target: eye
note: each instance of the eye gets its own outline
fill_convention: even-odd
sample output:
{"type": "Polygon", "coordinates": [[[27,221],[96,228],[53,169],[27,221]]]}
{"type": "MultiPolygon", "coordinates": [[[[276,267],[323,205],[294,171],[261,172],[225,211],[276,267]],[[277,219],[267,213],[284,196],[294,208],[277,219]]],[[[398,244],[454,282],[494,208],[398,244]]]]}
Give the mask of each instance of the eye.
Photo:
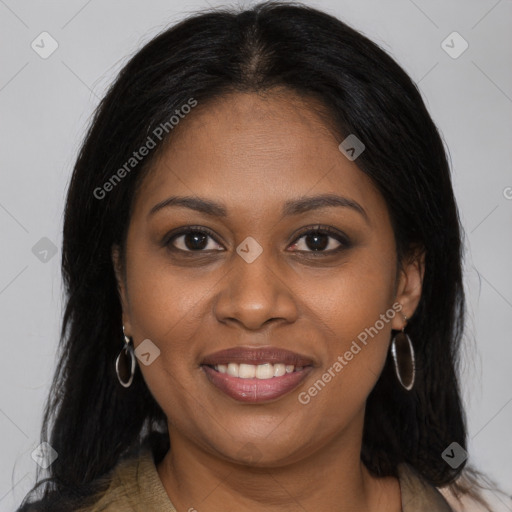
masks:
{"type": "Polygon", "coordinates": [[[186,252],[202,252],[219,250],[219,247],[224,250],[215,240],[213,233],[205,228],[192,226],[184,229],[167,237],[163,245],[170,246],[171,249],[186,252]],[[208,239],[212,239],[209,243],[208,239]]]}
{"type": "MultiPolygon", "coordinates": [[[[337,230],[329,227],[315,226],[304,229],[296,240],[290,247],[297,252],[313,253],[320,254],[332,254],[351,246],[350,241],[347,236],[337,230]]],[[[173,250],[187,253],[214,251],[223,251],[224,249],[216,240],[215,236],[211,231],[206,228],[197,226],[191,226],[170,234],[164,240],[163,244],[173,250]]]]}
{"type": "Polygon", "coordinates": [[[310,228],[302,232],[299,237],[290,247],[297,250],[297,252],[327,253],[331,254],[351,246],[350,242],[347,236],[340,232],[330,227],[315,226],[314,228],[310,228]]]}

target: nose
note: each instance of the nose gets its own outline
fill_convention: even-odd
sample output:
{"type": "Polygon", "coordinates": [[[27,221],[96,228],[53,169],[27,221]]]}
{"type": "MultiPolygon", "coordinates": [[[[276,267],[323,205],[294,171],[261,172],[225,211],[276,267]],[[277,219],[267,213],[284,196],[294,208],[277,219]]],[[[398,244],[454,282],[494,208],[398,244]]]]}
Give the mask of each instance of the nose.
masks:
{"type": "Polygon", "coordinates": [[[297,320],[298,312],[297,301],[292,290],[291,283],[287,283],[284,272],[278,273],[277,266],[266,257],[266,251],[264,251],[255,261],[248,263],[238,256],[234,255],[235,260],[232,267],[222,280],[222,287],[214,304],[214,313],[219,322],[226,323],[236,323],[249,330],[260,330],[264,325],[273,321],[281,321],[285,323],[291,323],[297,320]]]}

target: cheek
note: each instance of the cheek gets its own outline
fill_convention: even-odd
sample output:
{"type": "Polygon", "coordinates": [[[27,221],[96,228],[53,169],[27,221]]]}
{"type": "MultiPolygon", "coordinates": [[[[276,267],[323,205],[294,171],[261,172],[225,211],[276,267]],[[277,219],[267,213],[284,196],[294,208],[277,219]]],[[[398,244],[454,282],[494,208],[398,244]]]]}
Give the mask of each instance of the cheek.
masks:
{"type": "Polygon", "coordinates": [[[321,280],[311,280],[303,284],[310,291],[302,295],[308,299],[308,308],[315,314],[318,328],[322,330],[327,341],[322,370],[330,390],[322,399],[332,401],[342,398],[348,408],[351,402],[355,408],[359,407],[374,386],[381,372],[386,359],[390,341],[392,320],[397,313],[392,307],[394,299],[395,267],[394,255],[373,250],[360,253],[360,257],[354,259],[345,267],[337,272],[335,277],[321,280]]]}
{"type": "Polygon", "coordinates": [[[346,341],[355,337],[366,328],[373,326],[380,316],[386,312],[392,305],[394,297],[395,271],[395,257],[393,253],[387,252],[378,247],[368,248],[359,251],[349,258],[343,264],[327,273],[307,276],[303,276],[297,296],[306,303],[306,307],[317,317],[320,327],[326,327],[326,331],[331,333],[330,338],[335,338],[346,341]]]}
{"type": "Polygon", "coordinates": [[[196,276],[193,280],[188,277],[191,273],[171,267],[161,255],[156,255],[154,251],[141,249],[137,251],[133,251],[128,266],[128,289],[130,314],[134,331],[138,332],[139,336],[152,338],[163,341],[174,340],[179,343],[180,337],[178,333],[191,330],[197,323],[201,299],[208,291],[207,277],[196,276]]]}
{"type": "Polygon", "coordinates": [[[195,409],[201,409],[205,406],[194,402],[199,398],[189,391],[194,381],[195,372],[201,371],[195,363],[193,347],[190,343],[200,326],[198,307],[198,298],[194,287],[185,285],[184,279],[174,272],[151,264],[151,259],[133,258],[128,284],[130,299],[130,312],[135,348],[145,339],[149,339],[157,347],[159,354],[150,365],[144,365],[139,359],[138,364],[147,385],[158,404],[167,413],[174,410],[181,410],[183,414],[192,416],[195,409]]]}
{"type": "Polygon", "coordinates": [[[148,387],[157,401],[165,411],[187,408],[187,398],[193,401],[194,397],[187,391],[194,382],[195,372],[201,371],[196,364],[194,349],[191,343],[201,326],[201,297],[208,288],[200,279],[195,284],[183,276],[187,275],[163,264],[154,257],[141,251],[138,255],[133,252],[128,267],[129,314],[132,326],[135,348],[145,339],[151,340],[159,351],[159,355],[148,367],[139,360],[138,364],[148,387]]]}

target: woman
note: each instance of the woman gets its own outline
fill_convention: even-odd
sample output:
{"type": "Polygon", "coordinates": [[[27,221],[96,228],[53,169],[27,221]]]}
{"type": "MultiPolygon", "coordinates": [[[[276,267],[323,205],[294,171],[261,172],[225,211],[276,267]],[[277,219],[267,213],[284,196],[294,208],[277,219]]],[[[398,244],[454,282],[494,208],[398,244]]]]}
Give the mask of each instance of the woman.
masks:
{"type": "Polygon", "coordinates": [[[299,4],[264,3],[242,12],[219,10],[192,16],[153,39],[130,60],[100,104],[78,158],[68,192],[65,215],[62,269],[68,295],[62,330],[63,351],[47,405],[42,436],[55,452],[43,498],[35,504],[25,503],[20,510],[165,510],[218,512],[227,510],[452,511],[439,487],[483,501],[476,489],[475,473],[467,468],[466,429],[456,370],[464,316],[461,231],[443,143],[415,85],[394,60],[361,34],[330,15],[299,4]]]}

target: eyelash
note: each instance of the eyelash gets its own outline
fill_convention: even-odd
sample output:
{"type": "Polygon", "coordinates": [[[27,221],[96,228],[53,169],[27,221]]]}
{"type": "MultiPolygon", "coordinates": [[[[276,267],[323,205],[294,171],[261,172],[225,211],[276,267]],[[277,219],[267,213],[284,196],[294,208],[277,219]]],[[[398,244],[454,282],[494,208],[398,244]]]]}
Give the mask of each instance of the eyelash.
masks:
{"type": "MultiPolygon", "coordinates": [[[[308,253],[314,255],[315,257],[332,255],[350,247],[351,243],[348,237],[340,232],[328,226],[315,225],[307,227],[300,231],[291,245],[295,244],[303,237],[310,234],[316,234],[327,235],[340,243],[340,247],[326,251],[293,251],[300,253],[308,253]]],[[[216,239],[214,233],[207,228],[199,226],[189,226],[176,232],[169,234],[164,238],[163,245],[173,252],[179,252],[192,255],[209,252],[204,250],[195,250],[197,251],[179,249],[172,246],[172,242],[179,237],[185,235],[192,233],[197,233],[206,235],[213,239],[217,244],[221,245],[216,239]]]]}

